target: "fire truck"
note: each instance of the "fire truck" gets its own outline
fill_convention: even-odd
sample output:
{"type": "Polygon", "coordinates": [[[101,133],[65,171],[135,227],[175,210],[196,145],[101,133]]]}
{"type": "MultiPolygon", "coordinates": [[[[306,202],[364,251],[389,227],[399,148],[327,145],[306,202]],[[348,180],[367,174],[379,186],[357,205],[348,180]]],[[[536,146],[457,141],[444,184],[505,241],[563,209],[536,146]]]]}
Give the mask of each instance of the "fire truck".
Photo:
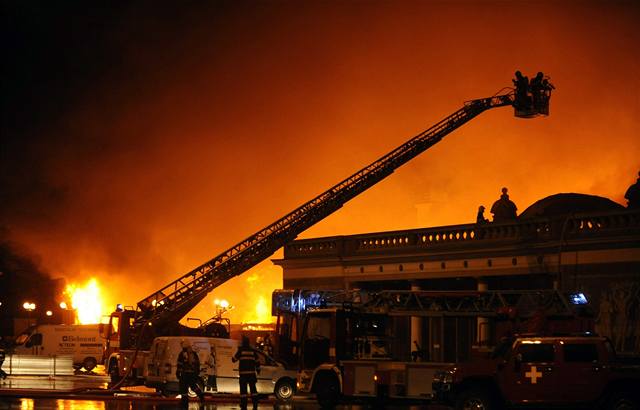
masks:
{"type": "Polygon", "coordinates": [[[420,317],[438,322],[442,326],[462,320],[469,324],[473,334],[466,341],[462,338],[453,338],[439,331],[430,341],[431,346],[441,346],[449,342],[457,348],[459,360],[470,360],[505,337],[524,331],[543,332],[587,332],[592,330],[594,321],[584,294],[565,294],[555,290],[465,291],[360,291],[276,290],[273,295],[273,308],[278,317],[277,330],[279,354],[289,358],[297,355],[299,369],[298,388],[301,392],[315,393],[320,406],[331,407],[341,398],[430,400],[432,396],[431,380],[436,372],[451,365],[429,357],[430,349],[407,351],[407,337],[403,337],[410,326],[411,317],[420,317]]]}
{"type": "Polygon", "coordinates": [[[141,379],[143,372],[144,360],[155,337],[185,335],[225,337],[228,333],[224,326],[216,320],[208,321],[206,326],[191,328],[182,325],[178,322],[214,289],[234,277],[241,274],[267,258],[307,229],[338,210],[347,202],[393,173],[398,168],[437,143],[450,133],[489,109],[508,106],[514,107],[515,115],[522,118],[529,118],[548,114],[551,88],[546,88],[533,98],[529,90],[515,90],[507,88],[490,97],[468,101],[458,110],[393,150],[272,223],[213,258],[139,301],[135,307],[121,307],[111,314],[108,325],[103,326],[103,336],[106,340],[104,360],[105,366],[114,381],[122,379],[141,379]]]}

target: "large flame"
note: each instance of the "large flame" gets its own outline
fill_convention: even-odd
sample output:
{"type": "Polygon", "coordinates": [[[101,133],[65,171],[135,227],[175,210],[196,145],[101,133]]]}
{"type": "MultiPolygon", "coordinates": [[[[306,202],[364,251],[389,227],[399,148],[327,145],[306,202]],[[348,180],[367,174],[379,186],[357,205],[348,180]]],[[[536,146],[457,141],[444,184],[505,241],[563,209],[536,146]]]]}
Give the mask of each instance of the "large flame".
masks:
{"type": "MultiPolygon", "coordinates": [[[[282,288],[282,276],[276,267],[265,261],[254,270],[231,280],[213,291],[210,299],[214,310],[218,315],[223,309],[222,316],[229,318],[233,324],[269,324],[275,322],[275,318],[271,316],[271,296],[273,289],[282,288]]],[[[202,305],[193,316],[212,317],[210,304],[202,305]]]]}
{"type": "Polygon", "coordinates": [[[103,303],[98,282],[96,278],[92,278],[83,285],[70,284],[66,287],[65,294],[70,298],[72,307],[76,310],[77,317],[76,320],[79,324],[96,324],[100,322],[103,312],[103,303]]]}
{"type": "Polygon", "coordinates": [[[250,308],[253,303],[249,302],[249,307],[244,314],[241,321],[244,323],[271,323],[273,319],[270,308],[270,296],[273,289],[268,287],[264,287],[260,275],[256,272],[252,272],[246,279],[248,287],[255,296],[255,304],[253,305],[253,309],[250,308]]]}

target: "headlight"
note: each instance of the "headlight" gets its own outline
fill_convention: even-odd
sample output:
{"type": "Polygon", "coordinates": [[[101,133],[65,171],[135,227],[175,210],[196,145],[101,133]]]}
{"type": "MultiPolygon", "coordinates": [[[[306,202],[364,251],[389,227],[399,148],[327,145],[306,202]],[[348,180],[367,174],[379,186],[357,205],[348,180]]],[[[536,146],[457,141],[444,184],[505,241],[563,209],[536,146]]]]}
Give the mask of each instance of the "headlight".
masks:
{"type": "Polygon", "coordinates": [[[309,390],[309,386],[311,381],[311,374],[303,371],[298,374],[297,386],[298,390],[305,391],[309,390]]]}
{"type": "Polygon", "coordinates": [[[449,384],[453,383],[453,371],[448,370],[446,371],[439,371],[434,374],[433,382],[436,383],[440,383],[449,384]]]}

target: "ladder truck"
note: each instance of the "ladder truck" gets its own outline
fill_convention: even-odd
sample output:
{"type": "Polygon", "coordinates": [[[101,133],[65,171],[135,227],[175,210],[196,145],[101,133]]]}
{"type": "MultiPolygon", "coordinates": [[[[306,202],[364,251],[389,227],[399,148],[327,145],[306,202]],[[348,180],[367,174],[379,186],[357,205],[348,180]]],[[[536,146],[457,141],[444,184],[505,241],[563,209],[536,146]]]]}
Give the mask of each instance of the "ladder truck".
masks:
{"type": "Polygon", "coordinates": [[[460,108],[434,125],[269,225],[139,301],[135,307],[125,308],[121,307],[111,314],[108,325],[104,326],[102,334],[106,341],[104,360],[105,366],[114,381],[124,378],[141,379],[144,365],[144,357],[156,336],[185,335],[226,336],[227,332],[221,324],[211,321],[206,328],[193,329],[179,324],[180,320],[215,288],[263,261],[307,229],[338,210],[347,202],[393,173],[398,168],[437,143],[450,133],[489,109],[512,106],[517,117],[526,118],[548,115],[551,88],[541,90],[535,103],[530,91],[505,88],[493,96],[468,101],[460,108]]]}
{"type": "Polygon", "coordinates": [[[298,390],[305,393],[314,393],[321,407],[332,407],[341,398],[427,400],[432,398],[432,379],[437,372],[452,365],[442,359],[457,363],[474,361],[489,355],[489,347],[497,345],[504,338],[523,333],[550,334],[591,332],[593,328],[593,316],[586,297],[583,293],[564,293],[554,290],[462,291],[418,291],[402,290],[368,291],[276,290],[273,294],[273,310],[278,316],[278,338],[281,344],[292,318],[298,319],[295,326],[299,329],[294,340],[298,357],[298,390]],[[429,349],[408,351],[406,336],[412,317],[420,317],[429,320],[429,349]],[[448,335],[441,330],[454,323],[456,329],[448,335]],[[442,348],[447,344],[450,354],[443,355],[442,348]]]}

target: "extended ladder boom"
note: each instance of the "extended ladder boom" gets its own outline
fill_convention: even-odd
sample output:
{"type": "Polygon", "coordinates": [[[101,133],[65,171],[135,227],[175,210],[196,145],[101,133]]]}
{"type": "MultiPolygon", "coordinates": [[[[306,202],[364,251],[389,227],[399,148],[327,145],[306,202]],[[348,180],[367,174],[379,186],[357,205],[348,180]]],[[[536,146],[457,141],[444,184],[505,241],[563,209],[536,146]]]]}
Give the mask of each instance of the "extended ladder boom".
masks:
{"type": "Polygon", "coordinates": [[[572,317],[584,306],[589,304],[587,297],[582,293],[565,293],[551,289],[527,290],[456,291],[392,290],[374,291],[352,290],[312,290],[300,289],[273,291],[273,315],[287,314],[302,315],[309,311],[331,307],[358,310],[362,312],[386,314],[392,316],[422,316],[489,317],[499,315],[516,308],[520,317],[527,318],[542,309],[549,315],[572,317]]]}
{"type": "Polygon", "coordinates": [[[194,269],[141,301],[137,305],[136,323],[139,325],[147,322],[153,323],[157,331],[163,325],[178,321],[202,300],[210,291],[269,257],[280,248],[297,237],[301,233],[337,210],[350,200],[388,176],[395,170],[435,144],[448,134],[488,109],[515,104],[513,91],[500,95],[466,102],[463,107],[428,129],[296,209],[275,222],[259,231],[202,265],[194,269]]]}

